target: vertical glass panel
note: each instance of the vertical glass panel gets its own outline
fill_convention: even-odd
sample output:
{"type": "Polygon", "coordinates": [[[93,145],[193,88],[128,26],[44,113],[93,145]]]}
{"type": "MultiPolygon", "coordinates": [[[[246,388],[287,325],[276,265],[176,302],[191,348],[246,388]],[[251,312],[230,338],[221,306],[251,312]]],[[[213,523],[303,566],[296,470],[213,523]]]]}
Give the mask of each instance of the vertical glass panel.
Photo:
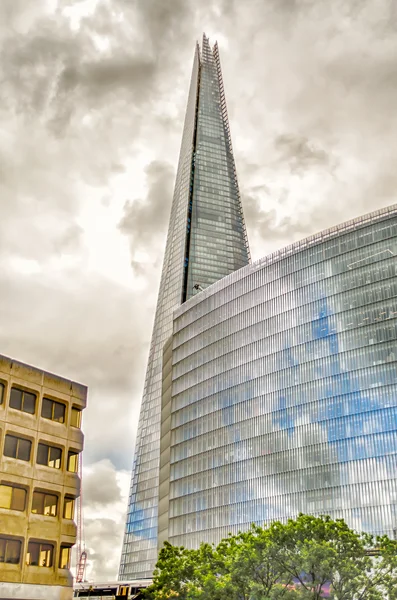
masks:
{"type": "Polygon", "coordinates": [[[17,540],[7,540],[6,545],[5,562],[9,564],[17,564],[20,562],[21,548],[21,541],[17,540]]]}
{"type": "Polygon", "coordinates": [[[23,394],[23,411],[32,414],[36,413],[35,412],[36,396],[32,393],[26,392],[26,390],[23,394]]]}
{"type": "Polygon", "coordinates": [[[12,487],[7,485],[0,485],[0,508],[9,509],[11,508],[12,496],[12,487]]]}
{"type": "Polygon", "coordinates": [[[68,456],[68,465],[67,470],[74,473],[77,473],[78,469],[78,462],[79,454],[75,452],[71,451],[69,451],[68,456]]]}
{"type": "Polygon", "coordinates": [[[70,550],[71,550],[69,546],[61,546],[60,556],[59,567],[61,569],[69,569],[70,567],[70,550]]]}
{"type": "Polygon", "coordinates": [[[60,469],[61,467],[62,450],[58,448],[54,447],[50,447],[49,452],[49,457],[48,466],[53,468],[60,469]]]}
{"type": "Polygon", "coordinates": [[[24,511],[25,510],[26,500],[26,490],[21,488],[17,488],[15,487],[13,488],[11,509],[20,511],[24,511]]]}
{"type": "Polygon", "coordinates": [[[75,498],[65,497],[64,504],[64,510],[63,517],[66,519],[74,519],[74,514],[75,498]]]}
{"type": "Polygon", "coordinates": [[[48,459],[48,455],[49,447],[44,444],[40,443],[38,444],[37,455],[37,460],[36,458],[37,463],[43,465],[47,465],[48,459]]]}
{"type": "Polygon", "coordinates": [[[22,390],[12,387],[10,395],[10,399],[9,404],[10,407],[18,410],[22,410],[22,398],[23,394],[22,390]]]}
{"type": "Polygon", "coordinates": [[[4,455],[10,457],[16,458],[17,457],[17,453],[18,439],[14,436],[8,435],[7,434],[5,438],[4,451],[4,455]]]}
{"type": "Polygon", "coordinates": [[[40,566],[47,567],[52,567],[53,557],[53,546],[49,544],[41,544],[40,549],[39,562],[40,566]]]}
{"type": "Polygon", "coordinates": [[[31,441],[29,440],[23,439],[19,439],[18,442],[18,447],[17,458],[21,460],[28,461],[30,460],[31,448],[31,441]]]}
{"type": "Polygon", "coordinates": [[[28,551],[26,555],[26,564],[28,565],[35,566],[39,566],[40,546],[40,544],[35,542],[29,542],[28,547],[28,551]]]}
{"type": "Polygon", "coordinates": [[[65,405],[62,405],[64,404],[58,402],[54,402],[54,405],[53,420],[60,423],[64,423],[65,419],[65,405]]]}
{"type": "Polygon", "coordinates": [[[52,400],[46,399],[48,398],[43,398],[42,408],[41,415],[44,418],[48,419],[52,419],[52,410],[53,404],[52,400]]]}
{"type": "Polygon", "coordinates": [[[81,410],[78,409],[73,407],[71,411],[71,426],[79,428],[81,427],[81,410]]]}
{"type": "Polygon", "coordinates": [[[48,494],[46,494],[44,500],[44,515],[51,516],[56,516],[57,514],[57,503],[58,501],[57,496],[48,494]]]}
{"type": "Polygon", "coordinates": [[[44,493],[35,491],[33,494],[32,505],[31,512],[35,514],[44,514],[44,493]]]}

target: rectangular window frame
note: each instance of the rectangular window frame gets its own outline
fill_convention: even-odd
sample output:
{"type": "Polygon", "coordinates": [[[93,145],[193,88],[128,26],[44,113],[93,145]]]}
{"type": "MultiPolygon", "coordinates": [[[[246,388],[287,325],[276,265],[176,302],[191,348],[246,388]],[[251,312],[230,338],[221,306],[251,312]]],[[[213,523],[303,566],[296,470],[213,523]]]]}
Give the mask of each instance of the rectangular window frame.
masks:
{"type": "MultiPolygon", "coordinates": [[[[3,451],[3,455],[17,460],[22,460],[25,462],[30,462],[31,458],[32,450],[32,441],[28,439],[19,437],[11,433],[7,433],[5,437],[5,441],[3,451]],[[16,440],[15,451],[15,455],[6,453],[6,447],[7,443],[11,443],[11,439],[16,440]],[[24,442],[29,445],[29,456],[27,459],[20,456],[23,451],[23,444],[20,442],[24,442]]],[[[26,445],[25,450],[28,449],[26,445]]]]}
{"type": "MultiPolygon", "coordinates": [[[[20,512],[24,512],[26,508],[27,492],[26,488],[21,486],[6,482],[0,482],[0,508],[7,510],[14,510],[20,512]],[[3,505],[1,504],[2,488],[7,488],[10,490],[9,495],[9,506],[3,505]],[[23,496],[19,493],[24,492],[23,508],[18,508],[21,504],[18,500],[17,496],[23,496]]],[[[3,490],[3,493],[7,493],[8,490],[3,490]]]]}
{"type": "Polygon", "coordinates": [[[53,468],[57,470],[61,470],[62,466],[63,450],[57,446],[51,446],[50,444],[43,442],[38,443],[36,458],[36,463],[49,468],[53,468]],[[43,456],[46,455],[45,463],[43,461],[43,456]],[[56,456],[59,451],[60,455],[56,456]]]}
{"type": "Polygon", "coordinates": [[[61,424],[65,424],[66,410],[66,405],[60,401],[52,399],[53,398],[44,397],[42,402],[41,415],[42,418],[61,424]],[[59,407],[63,408],[62,420],[55,418],[56,412],[59,407]],[[45,407],[50,408],[49,413],[50,411],[51,416],[45,416],[44,412],[47,412],[45,407]]]}
{"type": "Polygon", "coordinates": [[[42,568],[52,568],[54,563],[54,555],[55,547],[53,543],[42,540],[29,540],[27,552],[26,557],[26,566],[34,566],[42,568]],[[31,559],[33,554],[33,560],[31,559]]]}
{"type": "Polygon", "coordinates": [[[11,536],[1,535],[0,538],[0,564],[10,564],[19,565],[21,561],[22,551],[22,541],[19,539],[11,536]],[[11,560],[9,559],[11,554],[13,553],[13,547],[15,551],[15,549],[19,548],[18,557],[11,560]]]}
{"type": "Polygon", "coordinates": [[[33,514],[49,517],[57,517],[58,513],[59,503],[59,499],[58,495],[52,492],[36,489],[33,492],[31,512],[33,514]],[[40,511],[34,508],[34,503],[40,503],[40,511]],[[52,498],[55,498],[55,503],[50,504],[51,500],[53,502],[52,498]]]}
{"type": "Polygon", "coordinates": [[[37,403],[37,393],[32,390],[26,390],[17,386],[12,386],[10,391],[9,406],[12,410],[18,410],[27,414],[35,415],[36,411],[37,403]],[[14,402],[13,395],[13,390],[21,393],[20,403],[20,407],[11,404],[14,402]],[[28,402],[28,396],[34,397],[33,410],[26,410],[26,406],[28,402]]]}

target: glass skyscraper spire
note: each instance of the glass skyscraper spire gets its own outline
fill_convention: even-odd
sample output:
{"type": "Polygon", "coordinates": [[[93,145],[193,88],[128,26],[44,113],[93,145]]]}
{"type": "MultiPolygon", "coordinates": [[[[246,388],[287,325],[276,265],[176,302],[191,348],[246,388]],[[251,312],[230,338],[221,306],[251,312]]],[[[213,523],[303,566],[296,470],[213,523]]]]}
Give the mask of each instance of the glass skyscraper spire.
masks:
{"type": "Polygon", "coordinates": [[[174,309],[201,290],[251,262],[232,149],[217,43],[211,50],[208,39],[204,34],[201,50],[197,43],[190,87],[164,259],[138,427],[126,524],[119,576],[121,580],[151,577],[157,557],[159,470],[162,379],[162,356],[164,344],[172,334],[174,309]]]}

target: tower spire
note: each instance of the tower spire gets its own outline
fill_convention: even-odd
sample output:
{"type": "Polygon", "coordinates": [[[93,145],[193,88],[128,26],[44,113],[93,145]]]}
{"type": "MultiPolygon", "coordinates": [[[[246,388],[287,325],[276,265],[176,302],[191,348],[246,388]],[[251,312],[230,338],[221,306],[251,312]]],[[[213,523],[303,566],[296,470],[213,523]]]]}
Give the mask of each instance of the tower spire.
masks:
{"type": "Polygon", "coordinates": [[[196,46],[180,153],[161,278],[138,427],[126,524],[119,576],[121,580],[151,577],[157,557],[158,493],[159,482],[162,355],[164,344],[172,333],[173,309],[213,283],[250,262],[249,250],[231,142],[218,48],[211,49],[208,38],[204,33],[202,47],[196,46]]]}

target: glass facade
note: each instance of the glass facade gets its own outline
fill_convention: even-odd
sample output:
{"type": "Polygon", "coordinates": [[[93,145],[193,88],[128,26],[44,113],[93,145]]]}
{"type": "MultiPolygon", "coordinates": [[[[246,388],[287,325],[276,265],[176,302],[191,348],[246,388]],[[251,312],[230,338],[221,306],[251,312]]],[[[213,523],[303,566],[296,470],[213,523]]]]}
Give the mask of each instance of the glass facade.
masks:
{"type": "Polygon", "coordinates": [[[393,538],[397,518],[397,205],[347,223],[307,239],[244,268],[215,283],[175,311],[172,359],[168,535],[170,542],[192,548],[202,541],[217,542],[231,532],[247,529],[250,524],[294,517],[300,512],[343,518],[354,528],[377,534],[386,533],[393,538]]]}
{"type": "Polygon", "coordinates": [[[249,262],[249,252],[231,146],[225,101],[217,47],[211,50],[207,39],[204,35],[202,52],[197,44],[194,61],[168,233],[138,427],[125,531],[119,575],[119,580],[125,580],[150,577],[157,559],[158,494],[162,381],[162,355],[165,342],[172,334],[173,310],[192,295],[249,262]]]}

